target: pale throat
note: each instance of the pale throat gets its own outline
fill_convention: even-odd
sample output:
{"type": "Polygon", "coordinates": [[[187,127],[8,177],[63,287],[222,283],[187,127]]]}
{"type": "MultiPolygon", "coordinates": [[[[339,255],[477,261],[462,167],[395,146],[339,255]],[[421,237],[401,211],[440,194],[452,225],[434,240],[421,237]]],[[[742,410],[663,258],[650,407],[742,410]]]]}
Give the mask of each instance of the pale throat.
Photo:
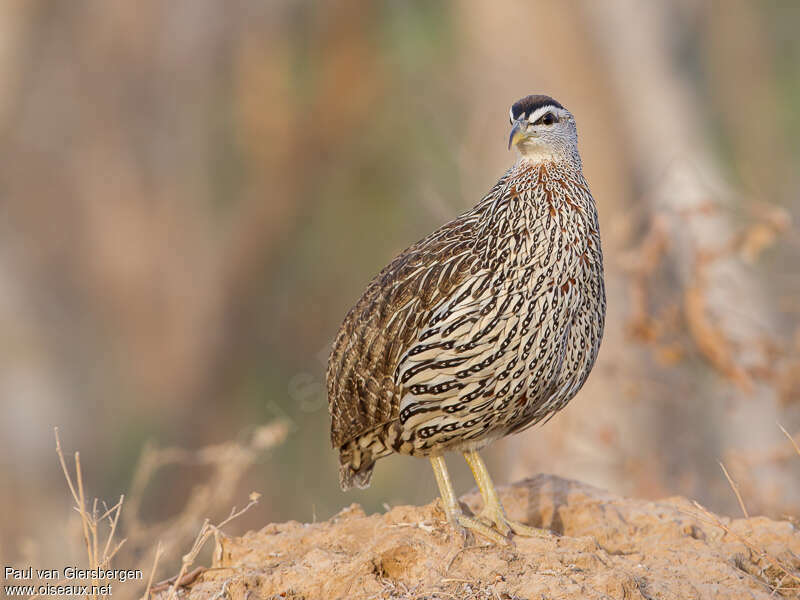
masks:
{"type": "Polygon", "coordinates": [[[573,164],[580,168],[581,162],[577,152],[570,153],[566,148],[556,147],[550,145],[525,143],[524,142],[516,146],[518,155],[517,162],[519,165],[525,164],[533,166],[545,163],[560,163],[573,164]]]}
{"type": "Polygon", "coordinates": [[[549,145],[539,144],[527,144],[523,142],[516,146],[519,156],[518,160],[535,164],[547,162],[554,162],[564,159],[563,153],[549,145]]]}

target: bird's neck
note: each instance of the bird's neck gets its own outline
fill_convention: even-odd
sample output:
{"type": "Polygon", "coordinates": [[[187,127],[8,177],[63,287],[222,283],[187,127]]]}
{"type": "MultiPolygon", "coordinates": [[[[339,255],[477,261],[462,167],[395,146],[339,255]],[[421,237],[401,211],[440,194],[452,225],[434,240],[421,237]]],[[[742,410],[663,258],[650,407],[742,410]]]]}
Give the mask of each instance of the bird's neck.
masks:
{"type": "Polygon", "coordinates": [[[507,189],[503,194],[505,201],[510,204],[511,212],[516,208],[521,212],[528,212],[536,219],[554,220],[573,219],[582,223],[587,217],[591,220],[597,214],[595,205],[579,164],[571,160],[551,160],[553,161],[518,162],[512,170],[507,189]]]}
{"type": "Polygon", "coordinates": [[[524,152],[519,153],[516,165],[521,169],[532,168],[541,165],[556,165],[567,169],[580,171],[582,167],[580,156],[576,150],[572,151],[565,149],[541,146],[541,147],[526,148],[524,152]]]}
{"type": "Polygon", "coordinates": [[[579,157],[567,159],[559,156],[550,156],[533,159],[528,157],[521,157],[509,171],[510,179],[525,183],[524,187],[531,189],[544,184],[548,181],[564,180],[583,181],[582,169],[579,157]]]}

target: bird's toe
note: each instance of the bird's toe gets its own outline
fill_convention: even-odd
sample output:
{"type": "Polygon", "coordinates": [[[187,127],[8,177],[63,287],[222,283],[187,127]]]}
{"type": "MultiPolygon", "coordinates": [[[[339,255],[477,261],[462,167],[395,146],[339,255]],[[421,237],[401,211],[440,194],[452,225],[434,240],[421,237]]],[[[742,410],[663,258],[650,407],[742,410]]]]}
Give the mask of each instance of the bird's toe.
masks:
{"type": "Polygon", "coordinates": [[[454,516],[456,529],[460,530],[466,534],[472,533],[481,536],[498,545],[512,545],[511,541],[507,534],[509,532],[503,532],[491,526],[484,523],[478,519],[461,513],[454,516]]]}

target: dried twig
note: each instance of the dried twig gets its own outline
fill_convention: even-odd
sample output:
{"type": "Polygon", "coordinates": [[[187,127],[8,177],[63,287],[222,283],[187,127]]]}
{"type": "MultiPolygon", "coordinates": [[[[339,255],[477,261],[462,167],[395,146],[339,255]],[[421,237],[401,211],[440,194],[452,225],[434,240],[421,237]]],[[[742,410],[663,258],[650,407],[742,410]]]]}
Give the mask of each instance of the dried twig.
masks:
{"type": "MultiPolygon", "coordinates": [[[[56,452],[75,505],[74,510],[80,515],[83,539],[86,547],[89,565],[90,569],[95,570],[107,566],[127,540],[123,539],[112,548],[112,542],[115,536],[125,496],[121,496],[117,503],[100,515],[98,511],[98,500],[94,499],[91,511],[87,510],[81,463],[79,451],[74,453],[75,473],[74,481],[67,464],[60,441],[59,430],[55,426],[54,431],[56,446],[56,452]],[[108,518],[109,529],[101,554],[100,549],[101,540],[99,525],[108,518]]],[[[91,582],[92,586],[98,586],[100,581],[96,578],[92,578],[91,582]]],[[[90,596],[95,598],[96,594],[90,596]]]]}
{"type": "Polygon", "coordinates": [[[192,584],[200,575],[208,570],[204,567],[199,566],[184,575],[179,580],[177,575],[164,580],[154,585],[151,590],[151,593],[157,593],[169,589],[173,584],[177,582],[178,587],[183,587],[192,584]]]}
{"type": "Polygon", "coordinates": [[[212,534],[219,534],[222,527],[241,515],[258,503],[261,494],[254,492],[250,496],[248,504],[242,509],[237,511],[235,507],[231,510],[230,515],[223,521],[217,525],[211,524],[209,519],[205,520],[189,552],[182,557],[181,568],[167,596],[168,600],[173,600],[177,598],[177,589],[181,583],[185,575],[187,570],[192,564],[203,547],[212,534]]]}
{"type": "Polygon", "coordinates": [[[85,545],[90,569],[105,568],[124,545],[132,547],[125,557],[126,565],[132,565],[143,572],[150,568],[150,575],[140,600],[149,600],[154,592],[169,589],[173,599],[177,588],[192,583],[204,568],[187,571],[209,537],[221,533],[220,529],[245,512],[258,502],[259,494],[251,493],[249,503],[241,510],[233,508],[227,518],[217,525],[212,525],[208,519],[204,521],[199,534],[195,535],[194,528],[200,514],[214,510],[235,490],[242,475],[264,451],[281,443],[287,434],[288,428],[284,422],[274,422],[255,429],[247,444],[233,442],[205,447],[195,451],[174,448],[158,449],[151,446],[145,449],[135,476],[131,496],[122,496],[110,507],[96,499],[88,507],[79,452],[75,454],[75,476],[71,472],[61,445],[58,428],[54,430],[58,458],[74,503],[74,509],[81,518],[81,536],[85,545]],[[159,469],[176,464],[208,465],[212,468],[210,481],[196,488],[180,514],[165,523],[146,523],[141,520],[139,512],[145,488],[159,469]],[[184,556],[179,575],[160,584],[153,583],[160,560],[165,556],[175,556],[190,534],[194,542],[189,552],[184,556]],[[125,537],[115,545],[114,540],[121,528],[120,518],[123,504],[126,508],[125,537]],[[143,551],[151,546],[155,531],[161,537],[151,562],[150,553],[143,551]],[[228,490],[227,494],[215,493],[220,489],[228,490]]]}

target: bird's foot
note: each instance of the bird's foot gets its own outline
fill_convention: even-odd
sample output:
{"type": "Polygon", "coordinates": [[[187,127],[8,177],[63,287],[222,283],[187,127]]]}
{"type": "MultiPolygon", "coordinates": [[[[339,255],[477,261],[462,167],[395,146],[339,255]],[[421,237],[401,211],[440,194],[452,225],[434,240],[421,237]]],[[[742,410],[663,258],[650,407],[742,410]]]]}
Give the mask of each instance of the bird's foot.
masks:
{"type": "Polygon", "coordinates": [[[474,517],[465,515],[458,505],[449,505],[440,504],[447,521],[462,537],[465,543],[469,541],[472,534],[476,534],[481,536],[498,545],[511,545],[510,539],[495,529],[490,525],[486,524],[474,517]]]}
{"type": "Polygon", "coordinates": [[[465,536],[469,532],[479,535],[498,545],[511,545],[511,541],[507,535],[488,525],[475,518],[470,517],[460,512],[452,516],[451,524],[465,536]]]}
{"type": "Polygon", "coordinates": [[[509,519],[501,505],[497,504],[496,506],[487,506],[476,516],[476,520],[492,527],[492,529],[502,535],[507,539],[512,534],[527,537],[548,537],[547,531],[534,527],[509,519]]]}

